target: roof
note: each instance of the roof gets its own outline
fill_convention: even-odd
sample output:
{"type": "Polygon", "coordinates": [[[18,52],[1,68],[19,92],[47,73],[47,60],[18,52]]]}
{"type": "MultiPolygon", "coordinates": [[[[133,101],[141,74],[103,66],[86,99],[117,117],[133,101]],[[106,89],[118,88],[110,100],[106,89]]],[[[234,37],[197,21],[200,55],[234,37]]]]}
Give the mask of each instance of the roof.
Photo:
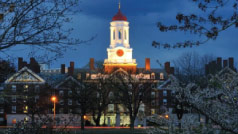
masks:
{"type": "Polygon", "coordinates": [[[120,7],[117,13],[112,19],[112,21],[127,21],[127,17],[122,14],[120,10],[120,7]]]}
{"type": "Polygon", "coordinates": [[[5,81],[5,84],[26,84],[24,83],[31,84],[45,84],[45,80],[31,70],[29,68],[25,67],[23,68],[19,71],[13,75],[5,81]]]}

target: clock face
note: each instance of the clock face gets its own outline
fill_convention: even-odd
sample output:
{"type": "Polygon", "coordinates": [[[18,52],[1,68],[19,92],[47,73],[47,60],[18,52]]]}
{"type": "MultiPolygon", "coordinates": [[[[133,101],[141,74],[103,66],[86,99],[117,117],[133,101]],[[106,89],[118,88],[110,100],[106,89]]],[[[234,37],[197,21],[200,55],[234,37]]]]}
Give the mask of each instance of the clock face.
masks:
{"type": "Polygon", "coordinates": [[[118,51],[116,52],[119,57],[123,56],[124,55],[124,51],[122,49],[118,49],[120,50],[116,50],[118,51]]]}

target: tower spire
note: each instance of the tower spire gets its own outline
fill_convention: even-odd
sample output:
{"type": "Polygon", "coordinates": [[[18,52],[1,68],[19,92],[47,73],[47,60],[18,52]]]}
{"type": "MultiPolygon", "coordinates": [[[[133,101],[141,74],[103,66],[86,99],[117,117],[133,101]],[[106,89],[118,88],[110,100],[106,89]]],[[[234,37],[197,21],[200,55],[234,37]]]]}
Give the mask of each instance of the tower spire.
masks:
{"type": "Polygon", "coordinates": [[[119,11],[121,7],[121,5],[120,0],[119,1],[119,11]]]}

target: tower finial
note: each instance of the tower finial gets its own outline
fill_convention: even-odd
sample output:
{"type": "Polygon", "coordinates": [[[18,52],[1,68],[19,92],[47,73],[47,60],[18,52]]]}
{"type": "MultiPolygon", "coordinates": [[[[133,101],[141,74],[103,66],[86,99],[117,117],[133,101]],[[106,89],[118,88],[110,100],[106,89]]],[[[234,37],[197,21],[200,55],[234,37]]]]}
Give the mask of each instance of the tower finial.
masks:
{"type": "Polygon", "coordinates": [[[119,11],[121,7],[121,5],[120,0],[119,1],[119,11]]]}

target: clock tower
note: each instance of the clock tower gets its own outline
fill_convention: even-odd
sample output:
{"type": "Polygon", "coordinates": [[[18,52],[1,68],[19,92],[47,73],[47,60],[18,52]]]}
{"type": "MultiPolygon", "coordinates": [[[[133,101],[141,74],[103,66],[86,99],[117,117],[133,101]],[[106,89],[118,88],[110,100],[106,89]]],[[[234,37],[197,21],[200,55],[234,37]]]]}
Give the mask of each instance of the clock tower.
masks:
{"type": "Polygon", "coordinates": [[[131,47],[130,49],[129,38],[129,22],[127,21],[127,17],[122,14],[120,8],[120,2],[119,4],[119,9],[117,14],[112,18],[112,22],[110,24],[110,46],[107,50],[108,56],[108,58],[104,60],[104,64],[105,70],[106,73],[110,73],[120,68],[124,69],[125,71],[129,71],[133,73],[135,73],[137,64],[136,65],[136,60],[132,58],[132,53],[133,49],[131,47]]]}

